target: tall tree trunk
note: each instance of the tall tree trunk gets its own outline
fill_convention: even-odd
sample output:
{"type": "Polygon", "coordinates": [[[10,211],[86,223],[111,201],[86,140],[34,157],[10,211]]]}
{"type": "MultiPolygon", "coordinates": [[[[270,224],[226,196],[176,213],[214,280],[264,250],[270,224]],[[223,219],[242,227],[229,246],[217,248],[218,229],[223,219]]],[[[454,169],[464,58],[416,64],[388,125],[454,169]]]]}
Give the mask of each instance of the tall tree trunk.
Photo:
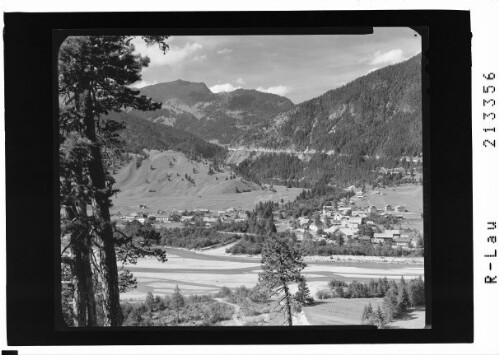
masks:
{"type": "Polygon", "coordinates": [[[83,259],[83,272],[85,276],[86,298],[87,322],[87,326],[92,327],[97,325],[96,306],[95,294],[94,290],[93,277],[91,265],[91,252],[89,243],[86,244],[82,257],[83,259]]]}
{"type": "Polygon", "coordinates": [[[293,326],[292,322],[291,303],[291,295],[290,295],[288,287],[286,283],[284,283],[285,302],[286,312],[288,322],[288,326],[293,326]]]}
{"type": "MultiPolygon", "coordinates": [[[[96,308],[96,304],[92,270],[91,263],[92,249],[90,233],[86,230],[81,242],[82,273],[85,281],[85,300],[87,315],[87,326],[91,327],[97,325],[96,308]]],[[[77,212],[83,220],[88,220],[87,209],[87,204],[82,202],[77,203],[77,212]]]]}
{"type": "Polygon", "coordinates": [[[86,285],[83,274],[82,259],[81,250],[78,245],[78,242],[74,242],[72,239],[70,249],[73,257],[72,262],[71,268],[73,277],[72,281],[73,287],[73,322],[76,327],[83,327],[87,325],[87,317],[85,297],[85,293],[86,285]]]}
{"type": "MultiPolygon", "coordinates": [[[[88,231],[81,230],[72,234],[70,238],[70,248],[73,258],[71,267],[73,276],[73,303],[74,325],[79,327],[90,326],[96,326],[95,300],[90,259],[90,241],[88,231]]],[[[71,221],[75,219],[79,214],[82,217],[86,217],[86,204],[81,204],[78,208],[75,206],[64,206],[66,218],[71,221]]]]}
{"type": "Polygon", "coordinates": [[[92,202],[94,215],[96,219],[100,224],[97,232],[101,247],[99,251],[100,269],[100,279],[101,277],[105,317],[104,326],[121,326],[123,317],[121,309],[119,296],[118,273],[113,233],[110,220],[109,203],[110,191],[106,186],[106,182],[101,149],[96,133],[96,124],[93,111],[92,101],[89,90],[84,91],[84,111],[85,135],[93,143],[90,149],[91,157],[88,167],[90,177],[92,181],[92,185],[96,188],[95,196],[92,202]]]}

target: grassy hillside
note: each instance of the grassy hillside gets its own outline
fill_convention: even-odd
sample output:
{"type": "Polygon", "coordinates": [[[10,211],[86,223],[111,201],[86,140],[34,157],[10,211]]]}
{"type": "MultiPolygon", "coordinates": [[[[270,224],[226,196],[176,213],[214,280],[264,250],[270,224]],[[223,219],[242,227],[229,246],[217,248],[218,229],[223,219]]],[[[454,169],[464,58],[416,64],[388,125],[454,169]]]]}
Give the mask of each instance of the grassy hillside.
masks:
{"type": "Polygon", "coordinates": [[[146,197],[155,196],[218,195],[228,193],[241,193],[260,189],[259,186],[238,177],[229,170],[224,168],[214,170],[211,163],[207,161],[198,162],[188,158],[185,154],[173,151],[151,151],[146,159],[135,159],[115,175],[115,187],[123,191],[122,196],[146,197]]]}
{"type": "Polygon", "coordinates": [[[272,190],[264,189],[232,172],[231,168],[223,167],[217,168],[208,160],[197,161],[189,158],[184,154],[176,151],[150,151],[147,159],[135,159],[120,170],[114,177],[116,181],[114,187],[120,190],[113,200],[113,213],[120,211],[124,213],[138,210],[140,204],[145,204],[153,211],[160,209],[167,211],[175,209],[184,209],[207,208],[211,210],[220,210],[230,208],[235,208],[241,210],[251,210],[261,201],[293,201],[302,189],[277,186],[272,190]]]}

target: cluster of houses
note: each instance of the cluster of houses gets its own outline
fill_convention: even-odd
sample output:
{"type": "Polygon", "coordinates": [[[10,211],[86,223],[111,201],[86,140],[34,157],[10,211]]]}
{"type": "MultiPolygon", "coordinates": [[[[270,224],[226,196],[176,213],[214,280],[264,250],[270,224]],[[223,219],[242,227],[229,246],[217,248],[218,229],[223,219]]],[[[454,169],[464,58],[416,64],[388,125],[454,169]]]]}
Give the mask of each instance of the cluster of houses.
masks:
{"type": "MultiPolygon", "coordinates": [[[[381,245],[391,244],[393,248],[413,249],[418,247],[418,236],[412,236],[408,233],[397,229],[390,230],[378,225],[369,218],[372,212],[379,216],[390,215],[399,221],[404,218],[403,212],[407,212],[405,206],[394,206],[388,205],[378,208],[373,205],[359,207],[352,204],[351,199],[343,198],[338,203],[324,205],[322,211],[318,211],[311,217],[299,217],[295,219],[284,217],[280,218],[283,227],[294,232],[299,238],[307,234],[318,240],[324,240],[329,243],[337,243],[338,239],[329,236],[341,235],[345,241],[364,242],[381,245]],[[372,236],[366,234],[363,225],[371,227],[373,232],[372,236]]],[[[246,211],[229,208],[225,210],[211,211],[204,208],[199,208],[191,210],[175,210],[168,212],[158,209],[156,213],[144,211],[150,209],[146,206],[141,205],[138,212],[133,212],[127,215],[122,215],[119,211],[114,218],[122,223],[137,221],[143,224],[147,221],[158,228],[166,224],[178,222],[188,225],[197,225],[201,222],[207,227],[220,222],[226,223],[247,221],[248,215],[246,211]]]]}
{"type": "MultiPolygon", "coordinates": [[[[141,212],[133,212],[127,215],[122,215],[119,211],[116,215],[116,218],[124,222],[128,222],[137,221],[142,224],[148,221],[153,224],[159,226],[162,224],[166,224],[176,222],[180,222],[190,224],[195,224],[201,219],[207,227],[219,222],[242,222],[246,221],[248,217],[246,211],[241,211],[231,208],[225,210],[213,211],[202,208],[197,209],[189,210],[174,210],[169,213],[163,210],[159,210],[155,213],[141,212]]],[[[140,209],[144,208],[141,205],[140,209]]]]}
{"type": "MultiPolygon", "coordinates": [[[[322,213],[314,218],[304,217],[299,217],[294,224],[294,231],[299,235],[304,235],[306,232],[319,240],[323,239],[329,242],[333,242],[332,240],[325,237],[329,234],[333,235],[338,233],[348,240],[367,242],[374,244],[382,244],[391,243],[392,247],[400,247],[406,249],[417,248],[417,238],[411,238],[409,234],[402,232],[397,229],[391,230],[387,230],[371,221],[366,219],[369,215],[374,212],[381,216],[386,215],[388,211],[405,212],[406,210],[404,206],[395,206],[387,205],[380,209],[375,206],[371,205],[361,208],[356,208],[348,205],[345,198],[335,206],[331,205],[324,205],[322,213]],[[372,236],[361,235],[360,231],[361,225],[369,225],[375,231],[372,236]]],[[[399,219],[403,219],[402,215],[389,213],[399,219]]]]}

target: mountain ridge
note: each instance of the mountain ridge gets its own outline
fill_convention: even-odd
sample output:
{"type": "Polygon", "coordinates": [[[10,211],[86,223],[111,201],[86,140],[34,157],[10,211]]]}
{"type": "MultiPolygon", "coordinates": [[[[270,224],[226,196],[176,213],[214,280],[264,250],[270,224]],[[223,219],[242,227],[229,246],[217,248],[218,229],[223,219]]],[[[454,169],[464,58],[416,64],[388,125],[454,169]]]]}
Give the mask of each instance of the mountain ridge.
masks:
{"type": "Polygon", "coordinates": [[[421,154],[422,148],[421,78],[421,55],[419,54],[404,62],[382,68],[356,79],[341,87],[330,90],[319,96],[299,104],[290,110],[277,115],[266,123],[246,132],[245,136],[241,138],[241,144],[257,145],[265,148],[328,151],[364,156],[369,155],[399,156],[421,154]]]}
{"type": "Polygon", "coordinates": [[[224,144],[229,144],[238,141],[239,137],[248,129],[273,117],[278,113],[286,111],[295,106],[290,99],[274,94],[266,93],[251,89],[238,89],[231,92],[215,93],[211,92],[205,83],[195,83],[182,80],[178,80],[170,82],[157,84],[140,88],[141,93],[162,104],[162,109],[144,112],[136,111],[131,112],[135,115],[151,121],[169,125],[176,128],[190,132],[206,140],[214,140],[224,144]]]}
{"type": "Polygon", "coordinates": [[[180,80],[148,86],[141,89],[142,93],[163,104],[161,109],[147,112],[133,111],[133,115],[189,132],[207,141],[231,147],[247,146],[283,150],[312,151],[361,156],[376,156],[395,157],[420,155],[422,151],[421,74],[421,53],[405,61],[382,68],[355,79],[341,87],[329,90],[319,96],[295,105],[289,99],[273,94],[264,93],[253,89],[238,89],[231,92],[213,93],[205,83],[180,80]]]}

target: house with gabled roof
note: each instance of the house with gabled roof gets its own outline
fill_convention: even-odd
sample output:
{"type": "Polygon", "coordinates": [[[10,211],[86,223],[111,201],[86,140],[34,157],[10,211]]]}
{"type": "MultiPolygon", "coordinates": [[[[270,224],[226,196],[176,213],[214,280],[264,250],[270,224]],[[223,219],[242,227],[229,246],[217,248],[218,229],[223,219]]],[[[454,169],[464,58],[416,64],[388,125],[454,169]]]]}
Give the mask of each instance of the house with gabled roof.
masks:
{"type": "Polygon", "coordinates": [[[394,246],[399,247],[401,247],[407,249],[411,248],[411,238],[410,238],[406,236],[405,237],[401,237],[395,238],[393,239],[394,245],[394,246]]]}

